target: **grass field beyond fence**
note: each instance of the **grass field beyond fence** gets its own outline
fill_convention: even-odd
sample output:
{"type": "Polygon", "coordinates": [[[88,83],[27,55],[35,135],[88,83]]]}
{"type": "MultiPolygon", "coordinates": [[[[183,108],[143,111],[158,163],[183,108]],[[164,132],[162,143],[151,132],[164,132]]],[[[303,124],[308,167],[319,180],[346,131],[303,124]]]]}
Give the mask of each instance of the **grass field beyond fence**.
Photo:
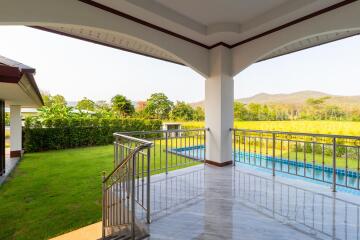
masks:
{"type": "MultiPolygon", "coordinates": [[[[113,166],[113,146],[106,146],[82,148],[26,154],[24,158],[5,184],[0,187],[0,239],[14,239],[19,240],[46,239],[101,220],[101,172],[105,170],[109,173],[113,166]]],[[[316,133],[360,136],[360,122],[314,121],[245,121],[243,122],[235,122],[234,126],[238,128],[316,133]]],[[[158,157],[152,163],[154,168],[160,168],[161,160],[165,158],[163,150],[159,145],[156,149],[158,157]]],[[[188,128],[200,128],[205,127],[205,122],[184,122],[183,127],[188,128]]],[[[157,144],[165,145],[160,140],[157,144]]],[[[171,158],[176,162],[178,158],[171,158]]]]}
{"type": "MultiPolygon", "coordinates": [[[[234,127],[239,128],[259,130],[266,130],[285,131],[294,132],[313,133],[330,134],[347,135],[360,136],[360,122],[344,121],[234,121],[234,127]]],[[[205,122],[182,122],[183,127],[188,128],[200,128],[205,127],[205,122]]]]}

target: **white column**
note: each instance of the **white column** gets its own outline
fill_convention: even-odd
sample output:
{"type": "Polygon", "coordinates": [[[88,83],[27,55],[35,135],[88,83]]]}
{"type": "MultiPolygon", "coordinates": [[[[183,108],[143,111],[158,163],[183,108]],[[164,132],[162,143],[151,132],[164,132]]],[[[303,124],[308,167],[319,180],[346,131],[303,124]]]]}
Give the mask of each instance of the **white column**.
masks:
{"type": "Polygon", "coordinates": [[[234,81],[232,75],[231,50],[222,46],[220,46],[211,50],[210,59],[210,77],[205,82],[205,117],[206,127],[211,128],[206,137],[206,156],[207,162],[222,166],[231,163],[232,157],[232,145],[230,128],[233,127],[233,112],[234,90],[234,81]]]}
{"type": "Polygon", "coordinates": [[[10,108],[10,156],[13,157],[21,157],[22,151],[22,131],[21,110],[21,106],[17,105],[11,105],[10,108]]]}

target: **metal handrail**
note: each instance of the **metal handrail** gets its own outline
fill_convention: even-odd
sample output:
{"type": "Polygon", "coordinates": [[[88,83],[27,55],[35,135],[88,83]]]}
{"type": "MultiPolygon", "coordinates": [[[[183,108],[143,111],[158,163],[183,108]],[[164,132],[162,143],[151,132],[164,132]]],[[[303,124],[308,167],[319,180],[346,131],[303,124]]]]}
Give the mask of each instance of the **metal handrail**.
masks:
{"type": "Polygon", "coordinates": [[[103,175],[103,238],[110,236],[118,236],[118,234],[126,234],[130,237],[135,238],[135,205],[141,207],[146,213],[146,220],[150,224],[150,174],[161,171],[168,173],[169,169],[175,169],[179,167],[190,166],[205,161],[205,154],[202,150],[206,142],[206,132],[210,130],[207,128],[197,128],[198,129],[164,130],[121,132],[114,133],[114,168],[108,176],[103,175]],[[126,218],[119,213],[126,213],[126,218]],[[119,231],[120,228],[127,229],[119,231]],[[131,233],[127,232],[131,229],[131,233]],[[155,138],[153,136],[157,134],[155,138]]]}
{"type": "Polygon", "coordinates": [[[135,148],[132,153],[130,153],[126,159],[116,167],[113,171],[108,174],[108,176],[103,179],[103,183],[105,183],[117,170],[125,165],[129,160],[133,158],[133,156],[142,150],[147,148],[151,147],[152,143],[150,142],[147,143],[142,145],[141,145],[135,148]]]}
{"type": "Polygon", "coordinates": [[[120,137],[127,140],[137,142],[137,143],[141,143],[147,146],[152,145],[152,142],[148,141],[147,140],[134,137],[127,135],[127,133],[125,132],[121,132],[117,133],[114,133],[113,136],[118,137],[120,137]]]}
{"type": "Polygon", "coordinates": [[[318,137],[337,138],[344,138],[351,139],[360,140],[360,136],[349,135],[345,135],[327,134],[312,133],[294,132],[281,131],[265,130],[257,130],[251,129],[233,128],[228,129],[231,131],[242,131],[260,133],[279,134],[289,134],[293,135],[318,137]]]}
{"type": "MultiPolygon", "coordinates": [[[[120,162],[108,176],[103,175],[102,186],[103,184],[103,198],[102,202],[103,206],[103,213],[102,236],[104,240],[107,237],[106,228],[110,227],[111,228],[115,226],[111,223],[114,222],[118,225],[127,225],[131,226],[131,231],[130,235],[131,239],[135,239],[135,204],[137,203],[146,211],[147,221],[150,222],[150,174],[149,155],[148,158],[147,168],[146,197],[146,209],[143,204],[143,201],[141,205],[136,198],[135,191],[136,193],[136,180],[140,175],[140,173],[136,171],[137,160],[143,149],[148,149],[148,155],[151,145],[152,147],[152,142],[117,133],[114,134],[118,142],[119,138],[121,138],[127,141],[138,143],[139,145],[127,152],[128,155],[120,162]],[[125,212],[125,208],[127,208],[127,218],[122,217],[121,211],[125,212]],[[109,184],[109,188],[107,185],[108,181],[113,177],[115,178],[114,182],[109,184]],[[125,203],[121,197],[122,194],[126,195],[127,203],[125,203]],[[129,208],[131,205],[131,217],[129,214],[129,208]],[[119,173],[123,169],[124,174],[119,173]],[[109,200],[109,194],[112,195],[109,200]],[[131,202],[130,205],[129,198],[131,202]]],[[[142,176],[144,179],[144,170],[142,170],[142,176]]],[[[137,190],[139,192],[139,185],[137,190]]],[[[143,187],[141,191],[144,191],[143,187]]]]}
{"type": "Polygon", "coordinates": [[[351,188],[360,189],[360,136],[354,136],[330,134],[319,134],[295,132],[289,132],[265,130],[230,128],[233,133],[233,147],[234,151],[233,158],[235,165],[235,161],[246,163],[261,167],[269,168],[267,163],[271,163],[272,172],[275,177],[275,171],[283,172],[325,182],[330,182],[330,180],[325,180],[324,171],[332,173],[332,189],[335,193],[337,185],[351,188]],[[331,153],[332,166],[328,167],[325,163],[325,155],[330,157],[329,153],[331,153]],[[353,177],[357,177],[356,181],[357,185],[353,186],[348,183],[348,176],[353,177]],[[349,164],[350,160],[357,164],[356,171],[349,170],[349,164]],[[342,173],[345,177],[344,183],[337,182],[337,175],[342,173]],[[344,169],[337,166],[337,160],[345,162],[344,169]],[[322,171],[322,178],[315,177],[315,172],[322,171]],[[294,147],[295,149],[292,153],[289,148],[294,147]],[[311,176],[307,175],[307,169],[309,169],[311,176]],[[295,168],[295,173],[290,171],[291,165],[293,172],[295,168]],[[298,173],[298,168],[304,169],[298,173]],[[290,158],[291,152],[293,155],[291,160],[290,158]],[[296,138],[290,137],[295,135],[296,138]]]}
{"type": "Polygon", "coordinates": [[[210,131],[210,129],[208,128],[198,128],[194,129],[177,129],[161,130],[143,131],[136,131],[122,132],[116,133],[114,134],[121,135],[130,135],[147,134],[165,133],[176,133],[187,132],[204,131],[210,131]]]}

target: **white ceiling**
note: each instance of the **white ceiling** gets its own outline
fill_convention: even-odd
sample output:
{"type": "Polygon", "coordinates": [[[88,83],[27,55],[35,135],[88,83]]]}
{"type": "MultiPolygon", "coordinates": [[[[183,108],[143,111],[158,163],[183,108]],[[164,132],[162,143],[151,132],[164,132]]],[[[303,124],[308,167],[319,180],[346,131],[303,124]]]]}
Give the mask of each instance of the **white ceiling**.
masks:
{"type": "MultiPolygon", "coordinates": [[[[283,25],[295,20],[333,5],[343,0],[115,0],[95,0],[93,1],[120,12],[193,41],[204,47],[209,48],[216,44],[221,43],[232,45],[283,25]]],[[[110,46],[173,62],[183,64],[180,60],[157,47],[123,34],[77,26],[58,26],[45,28],[68,35],[110,46]]],[[[312,37],[308,39],[303,39],[275,51],[266,56],[262,60],[268,59],[347,37],[359,34],[359,31],[345,31],[329,33],[325,35],[312,37]]],[[[158,28],[153,31],[160,31],[158,28]]],[[[105,10],[97,9],[102,12],[105,10]]]]}
{"type": "Polygon", "coordinates": [[[233,0],[132,0],[124,0],[120,1],[106,0],[94,0],[96,2],[163,28],[204,44],[210,46],[220,42],[226,43],[230,45],[284,24],[296,19],[325,8],[341,1],[342,0],[233,0]]]}
{"type": "MultiPolygon", "coordinates": [[[[212,24],[223,23],[242,23],[251,20],[252,18],[260,16],[269,11],[271,11],[283,4],[292,1],[284,0],[249,1],[233,0],[209,0],[205,2],[203,1],[183,0],[179,1],[175,0],[153,0],[153,3],[162,5],[180,14],[201,24],[208,26],[212,24]]],[[[137,1],[131,1],[134,3],[137,1]]]]}

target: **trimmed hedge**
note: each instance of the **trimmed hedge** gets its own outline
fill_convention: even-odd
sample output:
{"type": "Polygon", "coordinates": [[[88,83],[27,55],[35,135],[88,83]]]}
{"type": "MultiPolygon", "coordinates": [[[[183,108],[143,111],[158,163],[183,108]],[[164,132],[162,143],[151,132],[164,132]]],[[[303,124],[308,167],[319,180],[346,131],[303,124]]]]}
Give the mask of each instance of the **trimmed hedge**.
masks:
{"type": "Polygon", "coordinates": [[[53,121],[42,123],[33,119],[27,119],[24,130],[24,147],[26,152],[36,152],[89,146],[94,146],[110,144],[114,141],[113,134],[115,132],[128,131],[139,131],[160,130],[162,123],[160,120],[130,119],[126,118],[125,119],[107,118],[103,119],[99,118],[80,118],[76,119],[57,119],[53,121]]]}

